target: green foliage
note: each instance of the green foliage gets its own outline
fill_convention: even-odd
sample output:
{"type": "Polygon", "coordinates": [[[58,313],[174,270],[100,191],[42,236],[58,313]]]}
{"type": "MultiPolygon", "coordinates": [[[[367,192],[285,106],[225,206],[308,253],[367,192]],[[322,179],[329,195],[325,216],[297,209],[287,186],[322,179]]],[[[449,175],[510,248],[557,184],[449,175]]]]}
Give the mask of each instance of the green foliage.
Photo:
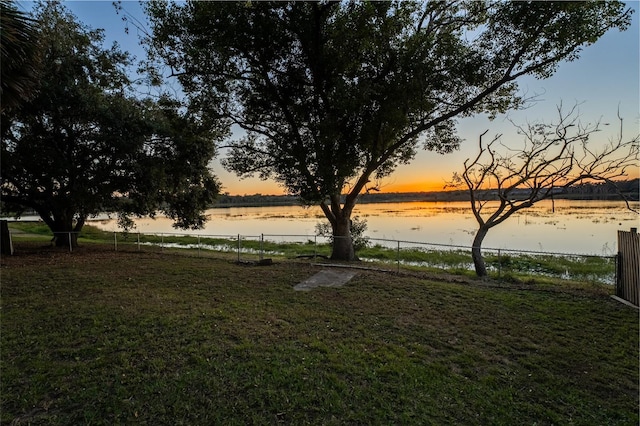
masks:
{"type": "Polygon", "coordinates": [[[0,81],[1,88],[0,112],[16,107],[33,96],[36,89],[39,73],[40,65],[39,61],[37,33],[35,26],[35,22],[14,6],[13,2],[2,0],[0,4],[0,61],[2,65],[0,81]]]}
{"type": "Polygon", "coordinates": [[[594,278],[604,278],[608,277],[610,282],[615,275],[615,257],[581,256],[567,256],[533,255],[522,254],[516,255],[504,255],[498,256],[493,254],[486,256],[486,263],[495,271],[499,270],[519,273],[522,275],[526,274],[533,275],[539,274],[557,277],[568,276],[577,279],[588,281],[594,278]]]}
{"type": "Polygon", "coordinates": [[[20,213],[25,209],[35,210],[54,233],[80,231],[87,218],[102,212],[119,212],[122,216],[154,214],[159,209],[175,220],[176,226],[184,228],[202,225],[205,218],[201,213],[217,195],[219,185],[208,169],[208,163],[215,152],[214,140],[222,135],[213,122],[197,118],[182,104],[165,96],[155,100],[134,98],[130,95],[131,86],[127,73],[130,62],[128,55],[117,47],[103,48],[103,31],[85,28],[58,2],[47,2],[38,4],[34,15],[39,35],[42,60],[42,74],[35,97],[2,115],[1,190],[3,205],[9,211],[20,213]]]}

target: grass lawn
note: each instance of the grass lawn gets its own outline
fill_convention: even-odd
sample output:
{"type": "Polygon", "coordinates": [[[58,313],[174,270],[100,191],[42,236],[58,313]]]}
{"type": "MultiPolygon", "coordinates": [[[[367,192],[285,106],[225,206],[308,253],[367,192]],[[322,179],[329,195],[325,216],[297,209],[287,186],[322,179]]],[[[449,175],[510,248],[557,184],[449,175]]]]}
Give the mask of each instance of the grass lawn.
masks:
{"type": "Polygon", "coordinates": [[[22,242],[16,256],[1,259],[1,420],[1,424],[236,424],[416,424],[511,425],[518,424],[637,425],[639,400],[639,312],[610,298],[613,288],[598,285],[483,282],[470,278],[409,273],[399,274],[359,270],[355,278],[342,288],[321,288],[299,293],[291,288],[322,268],[306,263],[282,260],[270,266],[241,265],[227,260],[143,251],[117,252],[99,244],[87,244],[70,254],[63,249],[39,248],[42,244],[22,242]]]}

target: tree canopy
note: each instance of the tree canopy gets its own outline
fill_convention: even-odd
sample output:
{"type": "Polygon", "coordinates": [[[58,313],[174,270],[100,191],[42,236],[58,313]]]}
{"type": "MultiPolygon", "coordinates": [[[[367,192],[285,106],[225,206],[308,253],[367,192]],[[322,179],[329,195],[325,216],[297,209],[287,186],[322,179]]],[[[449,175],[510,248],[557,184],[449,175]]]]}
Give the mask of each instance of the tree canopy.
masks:
{"type": "Polygon", "coordinates": [[[360,193],[377,188],[377,181],[392,173],[396,166],[410,161],[419,148],[446,153],[458,148],[461,140],[456,135],[456,119],[478,113],[497,114],[522,105],[516,82],[521,75],[550,76],[562,61],[577,59],[581,48],[592,43],[611,28],[625,29],[629,24],[631,11],[619,2],[504,2],[500,1],[408,2],[190,2],[184,4],[153,2],[146,4],[154,33],[149,41],[152,51],[163,59],[181,83],[185,93],[204,115],[224,117],[245,130],[247,135],[234,140],[224,165],[241,176],[256,174],[265,179],[274,179],[308,204],[320,204],[335,233],[333,258],[352,259],[354,254],[349,235],[350,218],[360,193]]]}
{"type": "MultiPolygon", "coordinates": [[[[124,223],[130,223],[130,215],[154,215],[159,208],[175,221],[175,226],[184,228],[201,226],[205,218],[202,213],[218,192],[218,183],[207,166],[215,151],[214,141],[225,134],[212,121],[201,119],[176,100],[163,96],[156,99],[139,99],[134,96],[128,75],[129,57],[115,45],[107,49],[102,47],[103,31],[84,28],[60,3],[40,3],[34,13],[42,58],[41,77],[35,96],[17,108],[2,113],[1,192],[4,209],[19,214],[26,209],[33,209],[53,231],[59,244],[65,244],[70,232],[80,232],[87,218],[103,212],[117,212],[124,223]]],[[[77,234],[71,237],[74,244],[77,234]]]]}
{"type": "Polygon", "coordinates": [[[1,66],[0,89],[1,98],[0,105],[0,111],[15,107],[32,96],[37,86],[39,63],[37,40],[37,34],[33,20],[24,13],[20,11],[10,2],[6,0],[0,0],[0,62],[1,66]]]}

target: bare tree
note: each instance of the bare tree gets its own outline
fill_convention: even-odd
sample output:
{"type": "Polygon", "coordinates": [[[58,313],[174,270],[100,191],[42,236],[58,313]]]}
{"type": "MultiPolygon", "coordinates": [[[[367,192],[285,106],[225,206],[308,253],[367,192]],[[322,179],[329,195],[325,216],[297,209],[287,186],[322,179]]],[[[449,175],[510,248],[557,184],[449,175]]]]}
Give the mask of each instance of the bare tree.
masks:
{"type": "Polygon", "coordinates": [[[637,168],[640,136],[636,135],[626,141],[623,136],[623,120],[618,114],[619,133],[597,149],[589,144],[592,135],[601,131],[601,127],[608,125],[599,122],[583,125],[580,120],[576,105],[566,114],[559,105],[557,109],[559,120],[556,124],[539,123],[516,126],[519,135],[524,136],[520,145],[510,144],[506,145],[501,142],[502,135],[497,135],[487,144],[482,140],[489,130],[479,136],[479,152],[475,158],[465,160],[463,173],[454,173],[452,186],[468,188],[473,213],[479,225],[472,246],[472,256],[477,276],[487,276],[486,266],[481,251],[482,242],[490,229],[505,221],[516,212],[530,207],[539,201],[550,198],[572,185],[587,182],[605,182],[615,185],[616,180],[626,177],[630,168],[637,168]]]}

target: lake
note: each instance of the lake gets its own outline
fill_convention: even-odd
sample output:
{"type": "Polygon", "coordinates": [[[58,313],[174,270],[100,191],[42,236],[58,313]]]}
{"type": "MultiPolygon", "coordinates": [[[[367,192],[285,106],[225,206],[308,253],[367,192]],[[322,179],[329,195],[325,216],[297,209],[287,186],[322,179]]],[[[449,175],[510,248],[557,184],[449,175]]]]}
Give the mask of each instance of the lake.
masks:
{"type": "MultiPolygon", "coordinates": [[[[617,251],[617,231],[640,226],[639,214],[627,210],[625,202],[586,200],[555,200],[555,212],[551,200],[545,200],[528,209],[514,215],[503,223],[490,230],[482,246],[492,248],[597,255],[614,255],[617,251]]],[[[366,220],[367,228],[365,235],[371,238],[374,244],[389,245],[394,243],[385,240],[399,240],[470,247],[477,224],[468,202],[405,202],[399,203],[358,204],[353,215],[366,220]]],[[[184,231],[172,228],[170,219],[162,217],[151,219],[145,218],[136,220],[137,230],[142,233],[177,233],[195,235],[236,235],[249,236],[290,235],[303,236],[307,239],[314,239],[316,224],[326,220],[319,207],[306,208],[298,206],[266,206],[262,207],[236,207],[211,209],[206,212],[209,218],[204,229],[184,231]]],[[[108,231],[119,231],[115,219],[90,221],[91,224],[108,231]]],[[[640,202],[631,204],[636,210],[640,209],[640,202]]]]}

